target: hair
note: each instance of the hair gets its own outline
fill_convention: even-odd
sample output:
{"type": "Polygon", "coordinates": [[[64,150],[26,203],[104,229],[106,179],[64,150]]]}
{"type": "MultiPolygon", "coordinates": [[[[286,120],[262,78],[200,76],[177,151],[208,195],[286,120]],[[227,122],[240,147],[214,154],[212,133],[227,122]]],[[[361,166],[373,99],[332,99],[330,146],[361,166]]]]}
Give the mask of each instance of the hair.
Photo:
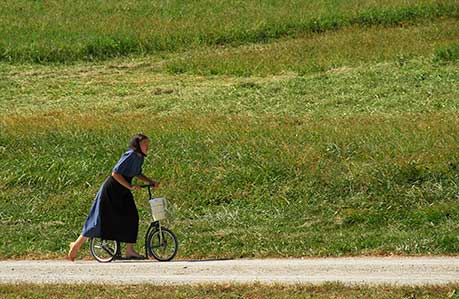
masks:
{"type": "Polygon", "coordinates": [[[149,139],[146,135],[142,134],[138,133],[140,134],[136,134],[130,141],[129,144],[129,148],[133,150],[133,151],[142,154],[140,155],[146,156],[146,154],[142,152],[141,148],[140,147],[140,142],[144,140],[149,140],[149,139]]]}

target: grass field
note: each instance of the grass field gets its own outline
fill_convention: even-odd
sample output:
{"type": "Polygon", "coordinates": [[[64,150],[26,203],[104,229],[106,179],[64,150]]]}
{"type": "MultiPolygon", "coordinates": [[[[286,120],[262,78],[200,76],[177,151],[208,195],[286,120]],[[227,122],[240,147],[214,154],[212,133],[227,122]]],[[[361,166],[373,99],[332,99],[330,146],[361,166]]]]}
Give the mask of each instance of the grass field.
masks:
{"type": "Polygon", "coordinates": [[[175,51],[208,45],[238,45],[248,43],[260,43],[287,36],[294,37],[306,33],[332,31],[354,25],[366,27],[375,25],[390,26],[402,26],[407,24],[424,22],[441,17],[450,17],[457,18],[459,14],[459,5],[458,1],[406,0],[395,0],[373,1],[363,0],[341,1],[331,0],[299,1],[295,0],[283,1],[172,1],[152,3],[145,0],[104,2],[100,1],[9,1],[0,3],[0,34],[3,38],[0,42],[0,60],[15,62],[66,62],[80,60],[97,60],[133,54],[146,54],[175,51]]]}
{"type": "MultiPolygon", "coordinates": [[[[143,170],[163,184],[158,194],[171,200],[176,208],[172,225],[180,240],[179,258],[269,257],[409,254],[457,254],[459,250],[458,146],[459,66],[459,26],[456,1],[393,1],[315,1],[308,3],[267,1],[260,8],[249,2],[241,2],[234,14],[227,14],[229,2],[217,2],[212,6],[190,1],[182,11],[179,1],[149,14],[146,1],[90,4],[77,2],[3,2],[0,33],[7,37],[0,42],[0,147],[2,166],[0,170],[0,258],[28,258],[63,257],[69,243],[79,234],[97,190],[125,149],[130,136],[140,131],[152,137],[151,151],[143,170]],[[98,54],[87,56],[88,44],[115,36],[127,36],[136,42],[128,50],[93,48],[98,54]],[[221,18],[220,26],[210,27],[204,17],[211,9],[215,11],[209,18],[221,18]],[[153,31],[144,25],[153,22],[165,25],[153,31]],[[16,24],[14,16],[30,16],[26,21],[16,24]],[[319,19],[318,27],[308,27],[319,19]]],[[[140,241],[149,219],[149,209],[144,192],[135,191],[141,220],[140,241]]],[[[87,247],[80,255],[88,257],[87,247]]]]}
{"type": "Polygon", "coordinates": [[[120,286],[82,285],[53,285],[49,286],[27,285],[0,285],[0,297],[21,299],[34,298],[73,298],[83,296],[89,298],[141,298],[258,298],[372,298],[378,299],[389,298],[445,298],[454,299],[459,298],[457,291],[458,285],[416,287],[405,287],[383,286],[374,287],[364,286],[346,286],[339,284],[326,284],[318,286],[302,285],[266,285],[258,284],[250,285],[237,284],[233,285],[210,285],[188,286],[162,286],[142,285],[120,286]]]}

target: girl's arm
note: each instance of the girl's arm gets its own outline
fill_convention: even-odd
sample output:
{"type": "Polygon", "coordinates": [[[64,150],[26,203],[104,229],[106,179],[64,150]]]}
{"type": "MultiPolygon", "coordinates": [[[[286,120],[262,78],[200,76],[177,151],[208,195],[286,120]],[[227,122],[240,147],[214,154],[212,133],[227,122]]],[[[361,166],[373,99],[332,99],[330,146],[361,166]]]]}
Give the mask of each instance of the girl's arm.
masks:
{"type": "Polygon", "coordinates": [[[152,179],[142,174],[141,174],[137,176],[136,177],[136,178],[142,181],[147,183],[152,184],[153,187],[157,187],[158,185],[158,183],[152,179]]]}
{"type": "Polygon", "coordinates": [[[112,177],[122,185],[126,188],[130,190],[136,190],[140,189],[140,186],[136,185],[132,185],[127,182],[124,178],[123,176],[116,172],[112,172],[112,177]]]}

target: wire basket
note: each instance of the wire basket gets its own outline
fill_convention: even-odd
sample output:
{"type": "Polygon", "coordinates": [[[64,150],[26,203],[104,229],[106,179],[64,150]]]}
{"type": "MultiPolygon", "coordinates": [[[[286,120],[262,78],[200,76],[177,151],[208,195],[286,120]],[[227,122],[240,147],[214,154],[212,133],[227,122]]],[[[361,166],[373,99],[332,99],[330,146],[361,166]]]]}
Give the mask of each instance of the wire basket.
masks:
{"type": "Polygon", "coordinates": [[[150,200],[149,201],[150,205],[153,219],[155,221],[163,220],[167,218],[167,200],[164,198],[154,198],[150,200]]]}

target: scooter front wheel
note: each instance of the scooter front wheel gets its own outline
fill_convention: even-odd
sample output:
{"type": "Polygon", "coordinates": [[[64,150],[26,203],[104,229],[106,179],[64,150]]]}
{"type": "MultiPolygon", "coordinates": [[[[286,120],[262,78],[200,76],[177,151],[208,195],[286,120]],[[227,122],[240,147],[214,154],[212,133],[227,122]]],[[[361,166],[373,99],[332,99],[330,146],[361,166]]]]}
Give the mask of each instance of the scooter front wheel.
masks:
{"type": "Polygon", "coordinates": [[[169,261],[173,259],[176,255],[178,251],[178,242],[176,237],[174,233],[168,229],[161,227],[161,229],[158,229],[150,233],[147,239],[147,249],[150,256],[152,256],[159,261],[169,261]]]}

